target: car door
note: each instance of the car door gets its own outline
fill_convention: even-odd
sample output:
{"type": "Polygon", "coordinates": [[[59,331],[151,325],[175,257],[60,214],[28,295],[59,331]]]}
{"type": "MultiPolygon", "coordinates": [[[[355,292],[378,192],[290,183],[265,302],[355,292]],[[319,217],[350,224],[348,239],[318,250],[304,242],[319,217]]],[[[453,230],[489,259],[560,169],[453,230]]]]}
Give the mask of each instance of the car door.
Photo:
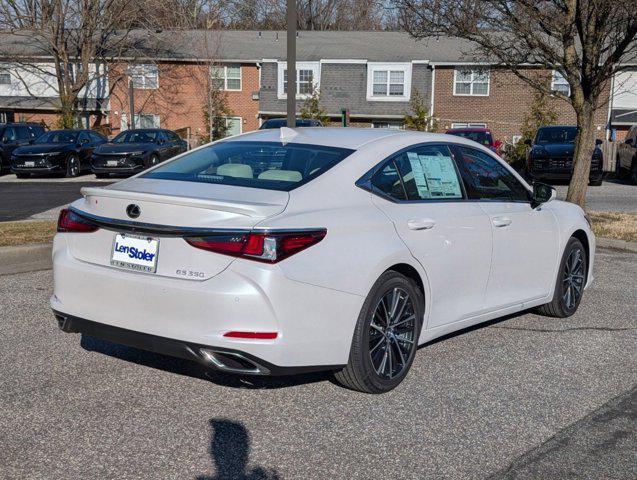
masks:
{"type": "Polygon", "coordinates": [[[88,167],[94,146],[92,139],[90,137],[88,132],[83,131],[78,134],[80,169],[81,168],[82,170],[88,167]]]}
{"type": "Polygon", "coordinates": [[[170,157],[180,154],[180,145],[179,138],[177,134],[171,131],[164,131],[170,145],[170,157]]]}
{"type": "Polygon", "coordinates": [[[630,171],[632,165],[632,161],[637,151],[637,126],[633,126],[629,131],[624,141],[624,142],[619,143],[618,147],[620,160],[620,168],[630,171]]]}
{"type": "Polygon", "coordinates": [[[10,159],[13,151],[20,146],[18,140],[18,127],[9,126],[4,129],[3,135],[1,140],[3,145],[3,149],[7,163],[10,159]]]}
{"type": "Polygon", "coordinates": [[[531,207],[529,191],[501,161],[482,150],[457,144],[456,150],[462,175],[470,198],[480,206],[488,216],[493,237],[493,250],[491,264],[491,270],[486,297],[486,304],[492,309],[499,309],[548,296],[555,281],[555,270],[558,257],[559,234],[556,218],[550,210],[541,205],[535,208],[531,207]]]}
{"type": "Polygon", "coordinates": [[[158,147],[158,154],[161,161],[165,160],[171,157],[171,153],[170,144],[168,139],[164,131],[156,131],[156,140],[158,147]]]}
{"type": "Polygon", "coordinates": [[[426,272],[431,294],[428,328],[455,322],[480,313],[483,309],[491,258],[491,232],[488,217],[477,203],[468,201],[450,149],[445,144],[426,144],[404,150],[383,163],[370,178],[370,187],[376,195],[372,195],[372,200],[394,223],[397,233],[426,272]]]}

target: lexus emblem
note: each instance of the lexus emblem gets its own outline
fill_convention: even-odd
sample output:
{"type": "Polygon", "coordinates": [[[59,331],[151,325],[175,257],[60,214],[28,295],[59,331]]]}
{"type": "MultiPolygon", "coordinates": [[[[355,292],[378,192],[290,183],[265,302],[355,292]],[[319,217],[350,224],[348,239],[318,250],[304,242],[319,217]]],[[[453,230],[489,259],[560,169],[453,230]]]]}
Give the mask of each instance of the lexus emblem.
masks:
{"type": "Polygon", "coordinates": [[[131,204],[127,206],[126,211],[127,215],[131,218],[137,218],[141,215],[141,210],[139,206],[135,204],[131,204]]]}

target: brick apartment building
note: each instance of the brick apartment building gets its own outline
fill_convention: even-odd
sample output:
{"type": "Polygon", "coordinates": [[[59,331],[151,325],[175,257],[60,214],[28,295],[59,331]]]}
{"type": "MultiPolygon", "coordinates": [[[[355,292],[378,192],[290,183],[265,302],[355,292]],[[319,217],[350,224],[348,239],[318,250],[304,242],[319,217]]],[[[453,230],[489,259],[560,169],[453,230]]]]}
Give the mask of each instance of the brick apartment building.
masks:
{"type": "MultiPolygon", "coordinates": [[[[450,38],[416,40],[401,32],[313,32],[299,32],[297,40],[297,111],[314,87],[320,89],[322,106],[334,124],[340,121],[343,109],[349,112],[350,126],[392,128],[403,128],[413,92],[418,91],[442,130],[453,127],[478,126],[490,128],[498,139],[513,141],[519,139],[520,128],[533,100],[533,90],[512,73],[483,59],[477,64],[468,42],[450,38]]],[[[205,137],[206,127],[204,113],[209,75],[213,74],[227,99],[230,112],[227,119],[230,135],[257,129],[263,119],[285,116],[287,71],[285,32],[232,31],[132,32],[136,51],[124,52],[117,62],[110,65],[102,83],[89,89],[84,102],[82,125],[106,124],[113,134],[130,127],[131,108],[129,82],[133,85],[135,125],[145,127],[157,126],[176,130],[195,139],[205,137]]],[[[52,127],[55,122],[56,99],[54,90],[44,89],[35,96],[18,87],[16,66],[0,62],[0,120],[42,120],[52,127]]],[[[637,105],[637,83],[631,87],[630,76],[628,94],[618,95],[609,84],[597,111],[595,124],[599,138],[606,136],[609,125],[617,129],[618,135],[632,122],[637,105]]],[[[572,108],[565,102],[553,97],[552,101],[558,114],[558,123],[573,124],[575,120],[572,108]]],[[[554,71],[535,71],[557,90],[567,93],[568,85],[554,71]]]]}

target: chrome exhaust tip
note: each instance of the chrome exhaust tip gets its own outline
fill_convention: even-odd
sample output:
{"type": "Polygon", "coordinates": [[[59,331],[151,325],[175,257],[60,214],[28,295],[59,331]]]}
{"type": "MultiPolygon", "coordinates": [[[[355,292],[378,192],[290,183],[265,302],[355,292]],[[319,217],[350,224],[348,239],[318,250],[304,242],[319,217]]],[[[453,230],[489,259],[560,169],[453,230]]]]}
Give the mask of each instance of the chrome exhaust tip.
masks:
{"type": "Polygon", "coordinates": [[[271,373],[267,368],[247,358],[239,353],[212,350],[212,349],[203,348],[199,350],[204,364],[210,365],[219,370],[236,374],[263,375],[267,375],[271,373]]]}

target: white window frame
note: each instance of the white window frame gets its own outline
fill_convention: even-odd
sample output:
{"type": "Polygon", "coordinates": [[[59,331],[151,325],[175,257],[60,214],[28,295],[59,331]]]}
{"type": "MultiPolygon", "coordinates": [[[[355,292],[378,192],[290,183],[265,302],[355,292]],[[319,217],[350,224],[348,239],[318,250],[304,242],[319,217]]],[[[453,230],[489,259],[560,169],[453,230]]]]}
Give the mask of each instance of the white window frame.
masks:
{"type": "MultiPolygon", "coordinates": [[[[242,91],[242,85],[243,87],[242,78],[242,66],[239,64],[230,64],[226,65],[213,65],[210,70],[211,78],[221,80],[223,81],[223,91],[242,91]],[[239,68],[239,78],[238,76],[239,84],[239,89],[232,88],[228,88],[228,68],[239,68]],[[223,72],[221,77],[214,77],[214,69],[217,68],[223,72]]],[[[237,78],[233,78],[231,79],[237,80],[237,78]]]]}
{"type": "Polygon", "coordinates": [[[128,66],[127,72],[129,79],[133,80],[135,89],[141,89],[154,90],[159,88],[159,70],[157,65],[153,64],[136,64],[128,66]],[[147,79],[155,77],[154,85],[147,79]],[[140,77],[143,81],[139,81],[140,77]]]}
{"type": "Polygon", "coordinates": [[[367,92],[366,97],[367,101],[394,102],[408,102],[411,96],[412,70],[412,66],[411,62],[393,62],[389,63],[373,62],[367,62],[367,92]],[[387,95],[373,95],[374,73],[375,71],[383,71],[387,72],[387,95]],[[404,75],[403,82],[403,95],[389,95],[389,84],[392,71],[402,71],[404,75]]]}
{"type": "Polygon", "coordinates": [[[371,128],[378,129],[401,130],[405,130],[405,126],[404,122],[397,120],[379,120],[377,121],[372,121],[371,128]]]}
{"type": "Polygon", "coordinates": [[[553,70],[552,72],[551,91],[558,92],[562,93],[567,96],[570,96],[571,91],[569,82],[565,78],[558,70],[553,70]],[[561,91],[556,89],[556,85],[562,85],[560,86],[566,85],[567,89],[567,94],[561,91]]]}
{"type": "Polygon", "coordinates": [[[484,97],[489,96],[490,92],[490,69],[478,68],[466,68],[460,67],[454,69],[454,73],[453,96],[479,96],[484,97]],[[469,83],[470,83],[470,93],[457,93],[457,87],[459,83],[468,83],[466,82],[459,82],[457,78],[460,71],[470,71],[471,75],[469,83]],[[482,82],[476,82],[476,76],[480,75],[486,73],[487,77],[487,89],[486,93],[474,93],[474,83],[484,83],[482,82]]]}
{"type": "MultiPolygon", "coordinates": [[[[314,89],[320,88],[320,81],[321,67],[320,62],[296,62],[296,67],[297,73],[296,77],[297,85],[296,99],[306,99],[312,96],[309,94],[300,94],[298,86],[299,84],[299,70],[313,70],[313,83],[314,89]]],[[[284,73],[287,69],[287,62],[277,62],[277,76],[278,80],[277,85],[277,95],[278,99],[286,99],[287,95],[284,89],[284,73]]]]}
{"type": "Polygon", "coordinates": [[[479,128],[487,128],[487,124],[483,122],[455,122],[451,123],[451,129],[458,129],[479,128]]]}
{"type": "Polygon", "coordinates": [[[223,116],[226,126],[226,132],[227,134],[228,122],[229,120],[237,122],[239,126],[239,132],[237,135],[243,133],[242,129],[243,121],[242,117],[238,116],[223,116]]]}
{"type": "MultiPolygon", "coordinates": [[[[156,114],[148,113],[140,113],[135,115],[135,129],[144,128],[161,128],[161,119],[160,115],[156,114]],[[139,124],[139,120],[141,116],[149,117],[153,117],[153,127],[141,127],[139,124]]],[[[130,130],[130,126],[128,120],[128,114],[125,112],[121,114],[120,125],[120,131],[130,130]]]]}

